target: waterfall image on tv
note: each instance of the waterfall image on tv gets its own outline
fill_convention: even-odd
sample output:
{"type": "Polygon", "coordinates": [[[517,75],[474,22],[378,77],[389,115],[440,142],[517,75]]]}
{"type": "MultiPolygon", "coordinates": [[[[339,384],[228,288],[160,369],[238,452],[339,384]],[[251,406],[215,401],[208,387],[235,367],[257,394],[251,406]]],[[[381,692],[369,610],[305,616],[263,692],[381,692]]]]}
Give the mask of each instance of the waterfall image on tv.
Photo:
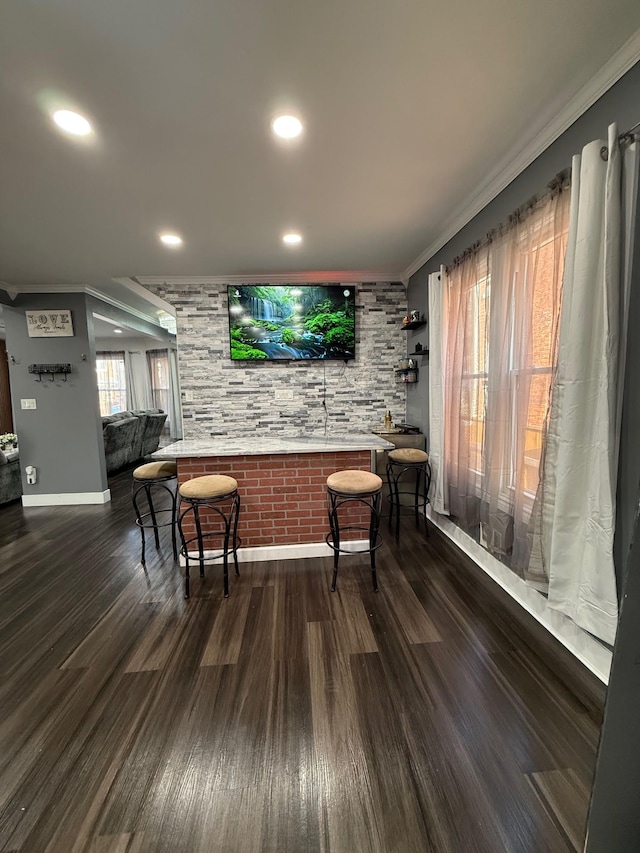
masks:
{"type": "Polygon", "coordinates": [[[231,356],[232,360],[248,360],[353,359],[355,354],[355,286],[305,286],[229,285],[228,291],[231,356]]]}

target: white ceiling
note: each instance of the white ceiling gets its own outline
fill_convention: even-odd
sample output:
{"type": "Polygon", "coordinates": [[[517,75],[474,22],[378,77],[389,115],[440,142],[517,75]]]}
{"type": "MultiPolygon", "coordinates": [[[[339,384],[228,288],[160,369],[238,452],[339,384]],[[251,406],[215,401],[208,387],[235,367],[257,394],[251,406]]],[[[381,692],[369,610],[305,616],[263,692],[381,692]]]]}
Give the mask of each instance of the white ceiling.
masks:
{"type": "Polygon", "coordinates": [[[373,270],[396,278],[439,237],[500,165],[511,162],[604,66],[640,29],[639,0],[394,0],[325,0],[315,3],[292,0],[111,0],[4,0],[0,6],[0,52],[3,83],[0,100],[0,279],[11,284],[81,284],[104,289],[115,277],[250,275],[313,270],[373,270]],[[91,142],[66,137],[53,127],[48,111],[61,107],[76,109],[88,117],[96,130],[91,142]],[[304,136],[294,144],[278,144],[269,131],[270,118],[280,110],[296,112],[305,122],[304,136]],[[179,231],[185,238],[184,248],[171,252],[157,242],[162,229],[179,231]],[[294,250],[283,247],[279,237],[288,228],[300,229],[305,242],[294,250]]]}

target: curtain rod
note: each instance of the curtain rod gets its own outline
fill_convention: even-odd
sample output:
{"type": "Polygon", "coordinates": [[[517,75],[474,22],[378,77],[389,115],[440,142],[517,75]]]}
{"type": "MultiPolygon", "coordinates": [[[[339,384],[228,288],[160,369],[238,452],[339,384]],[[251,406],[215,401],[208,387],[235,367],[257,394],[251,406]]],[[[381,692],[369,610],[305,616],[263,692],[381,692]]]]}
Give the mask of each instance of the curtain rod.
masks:
{"type": "Polygon", "coordinates": [[[633,126],[629,129],[623,133],[619,135],[619,141],[623,142],[622,141],[630,138],[640,131],[640,121],[633,126]]]}
{"type": "MultiPolygon", "coordinates": [[[[618,135],[618,141],[620,145],[626,144],[630,144],[640,132],[640,121],[626,131],[618,135]]],[[[608,148],[606,145],[601,147],[600,152],[601,158],[606,161],[608,158],[608,148]]]]}
{"type": "Polygon", "coordinates": [[[460,265],[463,261],[494,241],[498,237],[507,232],[517,224],[523,221],[538,204],[550,197],[558,195],[570,185],[570,178],[571,172],[570,168],[566,168],[557,174],[548,184],[544,192],[533,195],[522,205],[517,208],[509,215],[506,223],[501,223],[486,234],[484,238],[471,245],[461,254],[455,257],[452,263],[446,267],[447,271],[460,265]]]}
{"type": "MultiPolygon", "coordinates": [[[[457,266],[464,260],[492,242],[495,237],[499,236],[521,221],[525,214],[531,211],[536,204],[548,196],[559,193],[569,185],[571,170],[567,168],[561,172],[548,184],[545,192],[531,197],[526,203],[518,208],[509,216],[506,224],[502,223],[487,233],[485,238],[476,242],[459,255],[455,257],[452,263],[446,267],[447,271],[457,266]]],[[[620,144],[630,143],[636,135],[640,135],[640,121],[619,135],[618,140],[620,144]]],[[[608,157],[608,146],[603,146],[600,150],[601,156],[605,161],[608,157]]]]}

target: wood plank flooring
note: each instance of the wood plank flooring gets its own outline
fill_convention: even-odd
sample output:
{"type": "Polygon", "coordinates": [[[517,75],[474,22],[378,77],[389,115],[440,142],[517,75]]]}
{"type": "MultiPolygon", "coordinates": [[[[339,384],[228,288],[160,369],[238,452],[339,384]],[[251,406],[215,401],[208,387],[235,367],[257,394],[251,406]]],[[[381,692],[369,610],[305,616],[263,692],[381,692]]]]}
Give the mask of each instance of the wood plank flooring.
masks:
{"type": "Polygon", "coordinates": [[[191,600],[183,601],[181,577],[166,537],[159,554],[150,546],[146,573],[139,563],[139,536],[129,499],[130,471],[111,478],[112,503],[104,506],[27,509],[15,504],[0,508],[0,852],[19,853],[306,853],[484,853],[582,850],[604,691],[525,615],[518,619],[502,591],[490,586],[467,559],[434,530],[429,541],[406,520],[398,548],[384,526],[385,543],[379,552],[379,594],[372,593],[367,562],[358,556],[342,558],[337,593],[330,594],[331,559],[242,563],[240,579],[231,575],[231,597],[224,601],[220,568],[208,569],[206,581],[193,580],[191,600]]]}

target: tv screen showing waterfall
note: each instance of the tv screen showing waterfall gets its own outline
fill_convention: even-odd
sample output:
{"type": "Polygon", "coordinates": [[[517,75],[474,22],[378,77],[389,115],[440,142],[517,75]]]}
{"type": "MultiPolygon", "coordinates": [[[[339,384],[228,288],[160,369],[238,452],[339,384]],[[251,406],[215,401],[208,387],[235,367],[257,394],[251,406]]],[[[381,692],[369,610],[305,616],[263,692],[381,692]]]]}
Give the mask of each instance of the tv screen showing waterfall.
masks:
{"type": "Polygon", "coordinates": [[[343,360],[354,359],[355,353],[355,286],[238,285],[228,285],[228,293],[231,359],[236,360],[295,360],[322,359],[343,360]]]}

